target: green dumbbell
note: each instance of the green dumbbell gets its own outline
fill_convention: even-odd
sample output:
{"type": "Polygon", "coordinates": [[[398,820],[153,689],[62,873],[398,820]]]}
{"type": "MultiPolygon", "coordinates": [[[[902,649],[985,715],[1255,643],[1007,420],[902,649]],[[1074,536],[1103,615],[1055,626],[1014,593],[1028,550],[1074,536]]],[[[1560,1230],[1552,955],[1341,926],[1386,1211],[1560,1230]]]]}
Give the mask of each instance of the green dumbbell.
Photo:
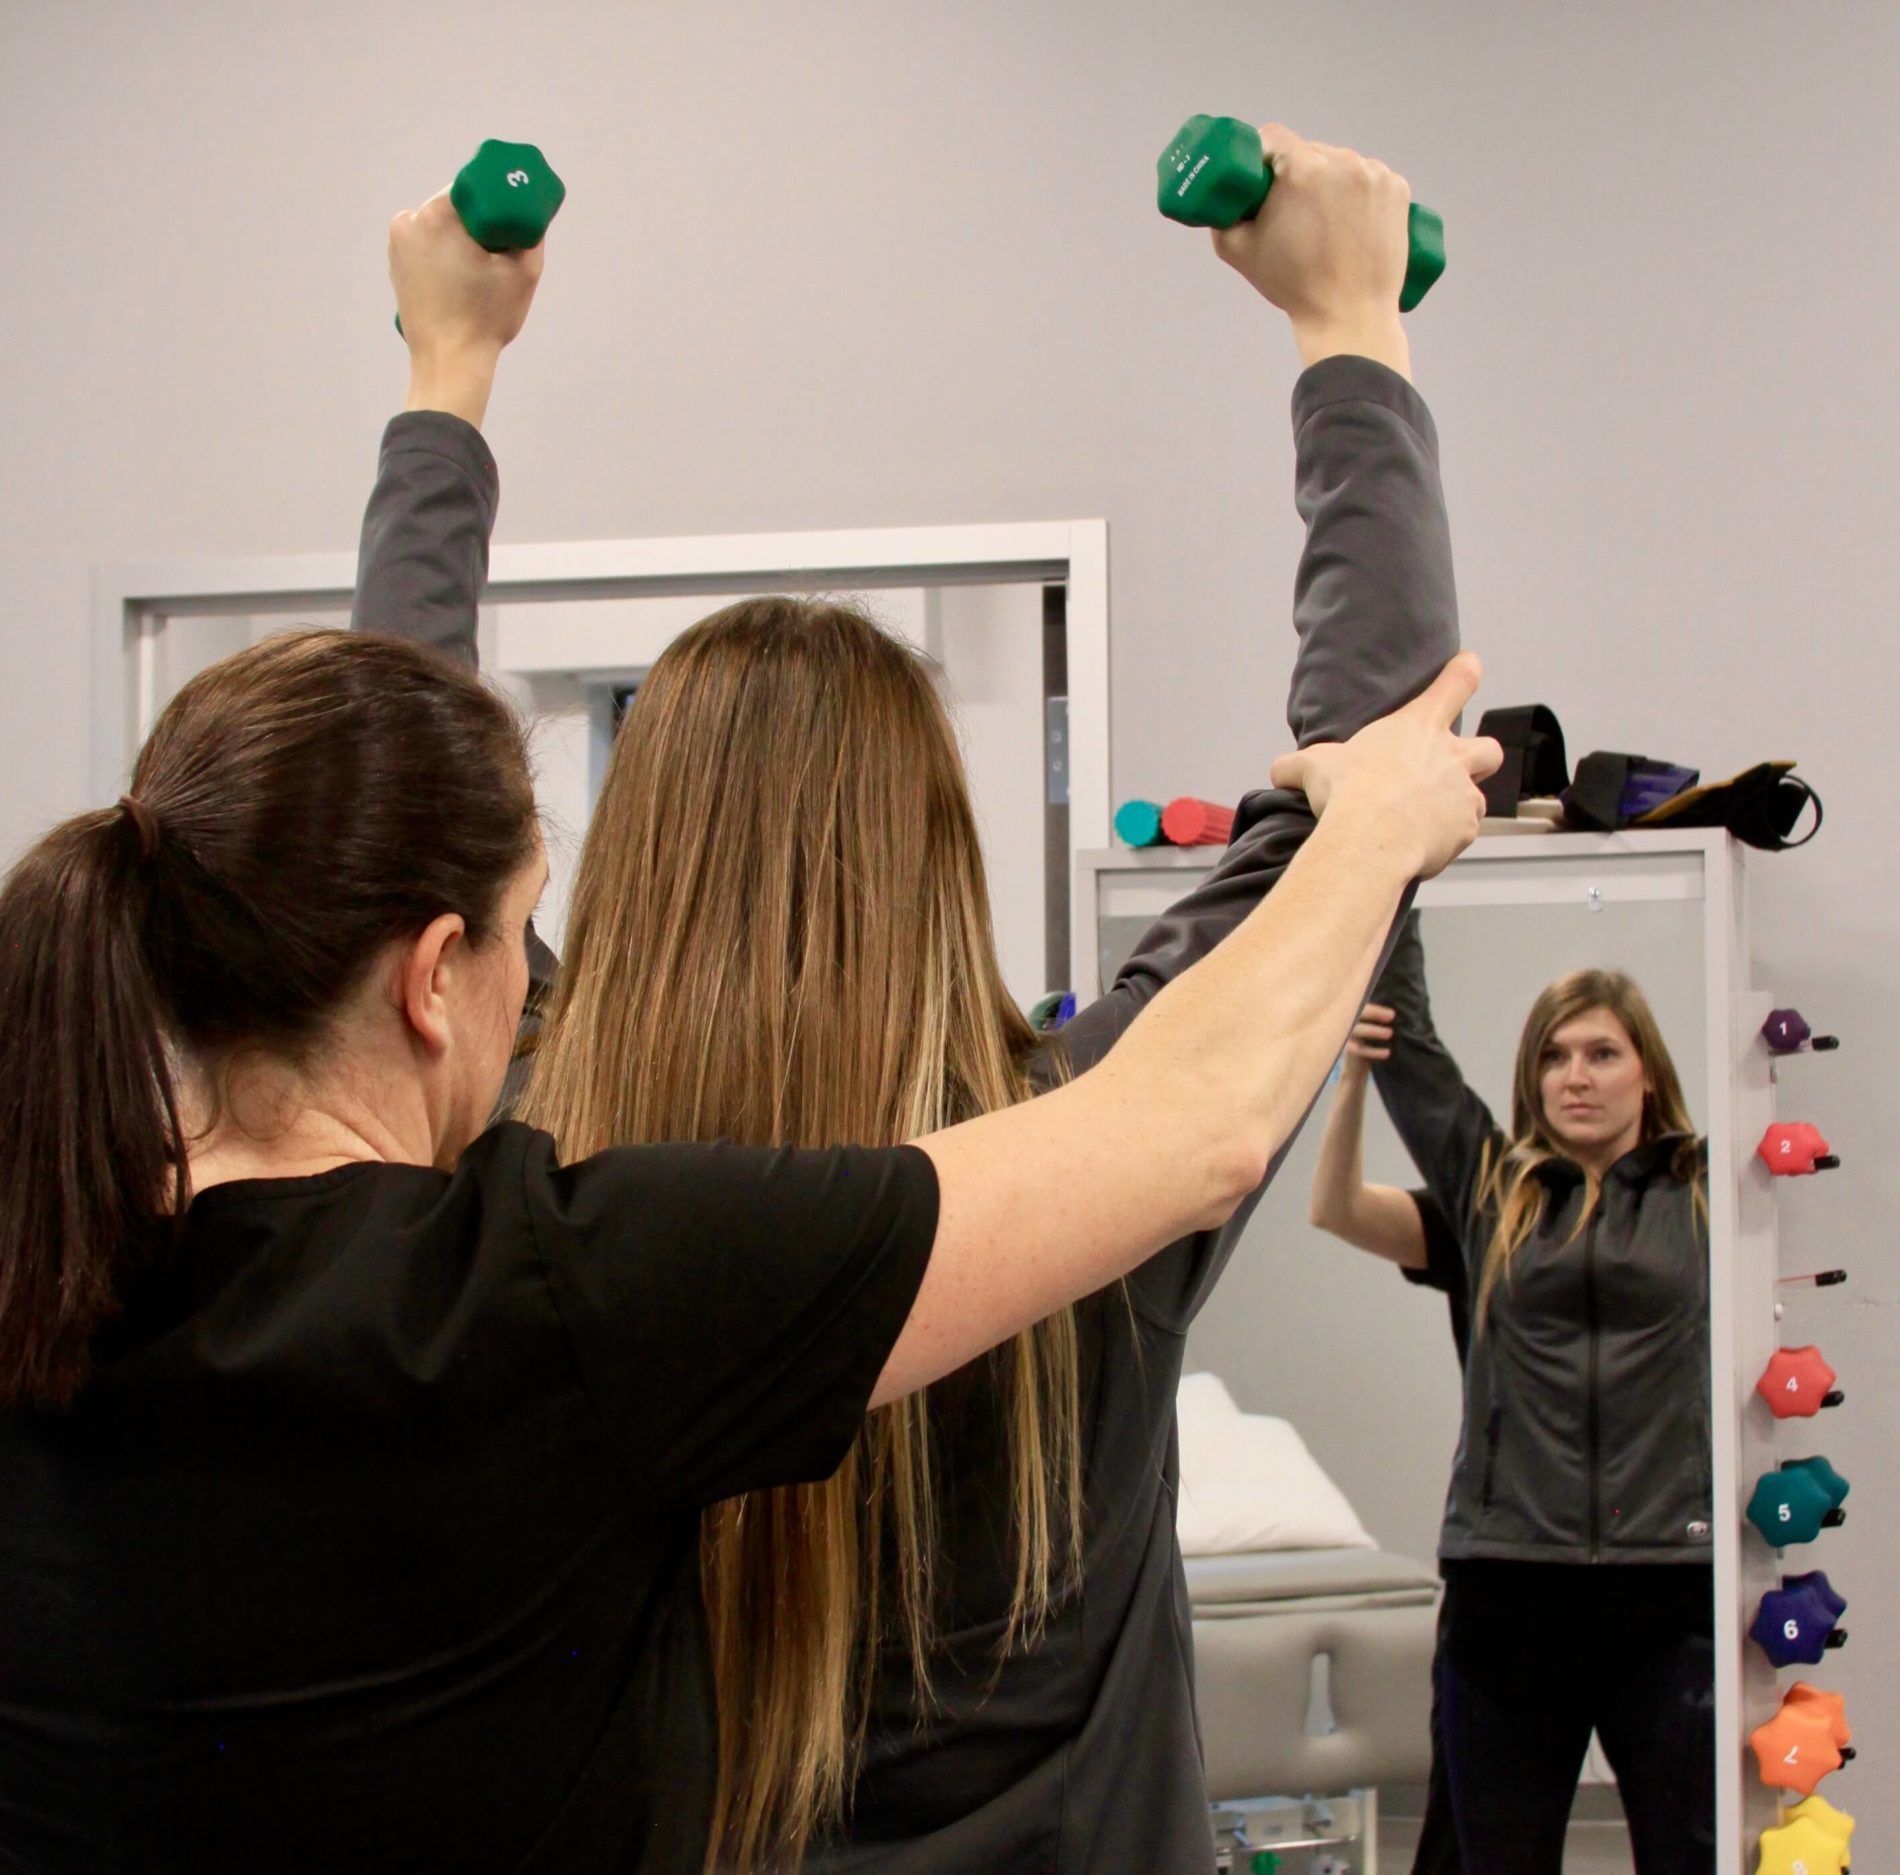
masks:
{"type": "MultiPolygon", "coordinates": [[[[1189,118],[1157,160],[1158,206],[1164,216],[1189,226],[1227,228],[1255,217],[1263,206],[1274,179],[1256,127],[1237,118],[1200,115],[1189,118]]],[[[1401,311],[1411,311],[1445,270],[1446,261],[1442,218],[1414,201],[1409,212],[1409,260],[1399,302],[1401,311]]]]}
{"type": "MultiPolygon", "coordinates": [[[[485,139],[472,159],[458,172],[449,190],[451,204],[472,239],[491,252],[518,251],[538,246],[564,201],[565,186],[535,145],[485,139]]],[[[402,330],[398,314],[395,329],[402,330]]]]}
{"type": "Polygon", "coordinates": [[[1813,1542],[1823,1528],[1838,1526],[1846,1520],[1841,1504],[1847,1493],[1847,1483],[1823,1460],[1792,1461],[1779,1469],[1761,1475],[1744,1512],[1768,1543],[1777,1548],[1813,1542]]]}

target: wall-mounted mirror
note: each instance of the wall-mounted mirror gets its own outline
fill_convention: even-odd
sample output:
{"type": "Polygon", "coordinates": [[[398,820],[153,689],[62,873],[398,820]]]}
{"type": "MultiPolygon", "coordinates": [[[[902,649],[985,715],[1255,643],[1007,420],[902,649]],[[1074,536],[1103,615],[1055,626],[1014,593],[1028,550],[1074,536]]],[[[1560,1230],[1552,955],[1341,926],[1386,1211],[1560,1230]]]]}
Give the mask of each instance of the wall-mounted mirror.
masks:
{"type": "MultiPolygon", "coordinates": [[[[1567,1012],[1532,1053],[1533,1110],[1561,1151],[1534,1175],[1545,1206],[1582,1205],[1588,1182],[1563,1166],[1607,1167],[1589,1227],[1546,1246],[1533,1234],[1492,1293],[1495,1314],[1471,1334],[1469,1391],[1444,1296],[1316,1225],[1311,1215],[1329,1121],[1354,1071],[1336,1071],[1188,1339],[1187,1371],[1216,1374],[1242,1412],[1287,1422],[1353,1513],[1333,1549],[1188,1558],[1211,1795],[1231,1803],[1271,1786],[1284,1799],[1331,1786],[1377,1814],[1362,1785],[1412,1786],[1382,1826],[1387,1851],[1410,1842],[1429,1751],[1434,1584],[1441,1552],[1503,1567],[1478,1577],[1493,1603],[1473,1629],[1484,1666],[1530,1674],[1586,1649],[1622,1705],[1604,1724],[1624,1757],[1695,1759],[1699,1798],[1676,1772],[1675,1829],[1715,1826],[1715,1679],[1733,1702],[1741,1675],[1721,1607],[1733,1606],[1735,1424],[1721,1311],[1733,1289],[1711,1281],[1710,1217],[1726,1228],[1733,1171],[1731,959],[1727,858],[1622,839],[1596,843],[1500,832],[1421,893],[1417,929],[1435,1032],[1466,1084],[1509,1135],[1519,1046],[1546,986],[1579,971],[1622,973],[1639,989],[1655,1024],[1567,1012]],[[1614,1150],[1667,1131],[1655,1088],[1673,1077],[1690,1141],[1716,1131],[1711,1169],[1667,1147],[1614,1150]],[[1301,1687],[1298,1709],[1275,1711],[1256,1689],[1272,1678],[1301,1687]],[[1679,1643],[1674,1675],[1648,1670],[1679,1643]]],[[[1098,855],[1088,883],[1093,953],[1108,981],[1155,914],[1190,887],[1216,853],[1165,850],[1098,855]]],[[[1364,1097],[1362,1181],[1396,1195],[1443,1186],[1442,1168],[1410,1157],[1374,1084],[1364,1097]]],[[[1578,1817],[1615,1822],[1622,1808],[1607,1753],[1577,1737],[1578,1817]]],[[[1481,1219],[1453,1217],[1437,1248],[1480,1281],[1496,1233],[1481,1219]]],[[[1190,1432],[1183,1430],[1183,1532],[1194,1514],[1190,1432]]],[[[1732,1824],[1743,1797],[1725,1754],[1722,1805],[1732,1824]]],[[[1397,1065],[1380,1069],[1396,1108],[1407,1096],[1397,1065]]],[[[1311,1831],[1310,1805],[1285,1825],[1311,1831]]],[[[1409,1046],[1403,1013],[1391,1051],[1409,1046]]]]}
{"type": "MultiPolygon", "coordinates": [[[[1106,524],[1086,520],[495,547],[480,631],[484,669],[510,687],[534,723],[552,873],[540,923],[558,949],[574,861],[611,746],[618,702],[680,629],[745,595],[790,592],[854,599],[937,661],[956,722],[983,832],[1005,982],[1024,1007],[1074,980],[1071,892],[1074,850],[1108,837],[1106,524]]],[[[347,624],[354,556],[331,555],[282,560],[107,566],[94,570],[93,787],[100,800],[113,798],[159,708],[194,671],[270,632],[301,624],[347,624]]]]}

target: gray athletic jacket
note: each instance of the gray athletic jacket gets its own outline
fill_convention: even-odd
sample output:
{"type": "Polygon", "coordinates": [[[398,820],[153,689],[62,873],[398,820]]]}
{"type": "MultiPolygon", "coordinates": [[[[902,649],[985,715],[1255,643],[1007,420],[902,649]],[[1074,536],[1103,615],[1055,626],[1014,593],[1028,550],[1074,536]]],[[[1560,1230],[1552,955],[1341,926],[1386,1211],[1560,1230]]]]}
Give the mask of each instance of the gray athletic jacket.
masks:
{"type": "MultiPolygon", "coordinates": [[[[1695,1141],[1670,1135],[1636,1148],[1608,1171],[1592,1218],[1577,1230],[1586,1188],[1581,1168],[1561,1159],[1542,1167],[1542,1214],[1491,1297],[1483,1329],[1475,1324],[1466,1368],[1464,1420],[1440,1542],[1441,1559],[1489,1558],[1547,1562],[1708,1562],[1712,1556],[1707,1229],[1694,1192],[1703,1155],[1695,1141]]],[[[1396,1010],[1391,1059],[1373,1065],[1375,1084],[1401,1138],[1445,1215],[1458,1225],[1473,1299],[1497,1215],[1479,1194],[1486,1158],[1509,1143],[1481,1098],[1470,1088],[1433,1027],[1417,916],[1408,917],[1372,998],[1396,1010]]]]}
{"type": "MultiPolygon", "coordinates": [[[[807,1875],[966,1875],[973,1869],[1096,1875],[1211,1870],[1214,1858],[1194,1708],[1190,1611],[1173,1528],[1178,1469],[1173,1411],[1187,1331],[1234,1250],[1252,1203],[1226,1225],[1172,1244],[1120,1284],[1078,1305],[1086,1506],[1082,1587],[1058,1606],[1040,1643],[997,1664],[996,1646],[1013,1587],[1007,1429],[983,1361],[931,1390],[943,1503],[938,1559],[945,1641],[932,1669],[935,1704],[922,1716],[902,1648],[881,1658],[848,1836],[814,1849],[807,1875]]],[[[1295,386],[1296,503],[1308,529],[1295,587],[1296,658],[1288,720],[1300,743],[1342,738],[1421,691],[1459,646],[1451,554],[1432,418],[1411,385],[1367,359],[1335,358],[1306,371],[1295,386]]],[[[355,624],[417,639],[472,662],[476,605],[495,502],[495,468],[478,434],[455,418],[416,412],[391,422],[363,534],[355,624]]],[[[1075,1070],[1099,1060],[1158,989],[1215,945],[1275,884],[1313,824],[1301,797],[1270,791],[1244,801],[1234,838],[1206,879],[1150,929],[1108,993],[1083,1009],[1054,1042],[1075,1070]]],[[[1263,767],[1280,737],[1263,732],[1258,756],[1263,767]]]]}

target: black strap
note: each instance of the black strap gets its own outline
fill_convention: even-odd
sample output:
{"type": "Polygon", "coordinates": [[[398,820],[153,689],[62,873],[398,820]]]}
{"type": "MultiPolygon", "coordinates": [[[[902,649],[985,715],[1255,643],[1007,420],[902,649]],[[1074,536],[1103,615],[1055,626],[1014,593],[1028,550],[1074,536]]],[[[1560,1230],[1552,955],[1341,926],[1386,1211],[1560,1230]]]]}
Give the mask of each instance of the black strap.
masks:
{"type": "Polygon", "coordinates": [[[1562,728],[1549,706],[1534,704],[1486,710],[1478,723],[1477,735],[1495,737],[1504,751],[1504,762],[1482,785],[1488,815],[1512,818],[1524,797],[1561,796],[1570,784],[1562,728]]]}

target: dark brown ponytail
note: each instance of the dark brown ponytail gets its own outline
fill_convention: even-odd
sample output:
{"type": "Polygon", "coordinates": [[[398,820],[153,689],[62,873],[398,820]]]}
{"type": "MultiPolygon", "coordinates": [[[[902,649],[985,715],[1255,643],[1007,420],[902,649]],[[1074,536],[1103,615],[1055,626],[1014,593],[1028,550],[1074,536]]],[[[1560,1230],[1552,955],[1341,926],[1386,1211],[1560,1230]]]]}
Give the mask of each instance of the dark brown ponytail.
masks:
{"type": "Polygon", "coordinates": [[[321,1046],[327,1026],[383,948],[449,911],[462,914],[475,943],[493,936],[502,888],[535,847],[534,803],[520,724],[506,704],[468,673],[408,644],[344,632],[307,632],[275,638],[201,672],[172,699],[140,754],[128,798],[63,823],[20,859],[0,889],[0,1403],[60,1404],[84,1381],[97,1328],[112,1312],[127,1274],[184,1206],[187,1162],[173,1063],[181,1056],[211,1073],[239,1045],[296,1054],[321,1046]]]}

